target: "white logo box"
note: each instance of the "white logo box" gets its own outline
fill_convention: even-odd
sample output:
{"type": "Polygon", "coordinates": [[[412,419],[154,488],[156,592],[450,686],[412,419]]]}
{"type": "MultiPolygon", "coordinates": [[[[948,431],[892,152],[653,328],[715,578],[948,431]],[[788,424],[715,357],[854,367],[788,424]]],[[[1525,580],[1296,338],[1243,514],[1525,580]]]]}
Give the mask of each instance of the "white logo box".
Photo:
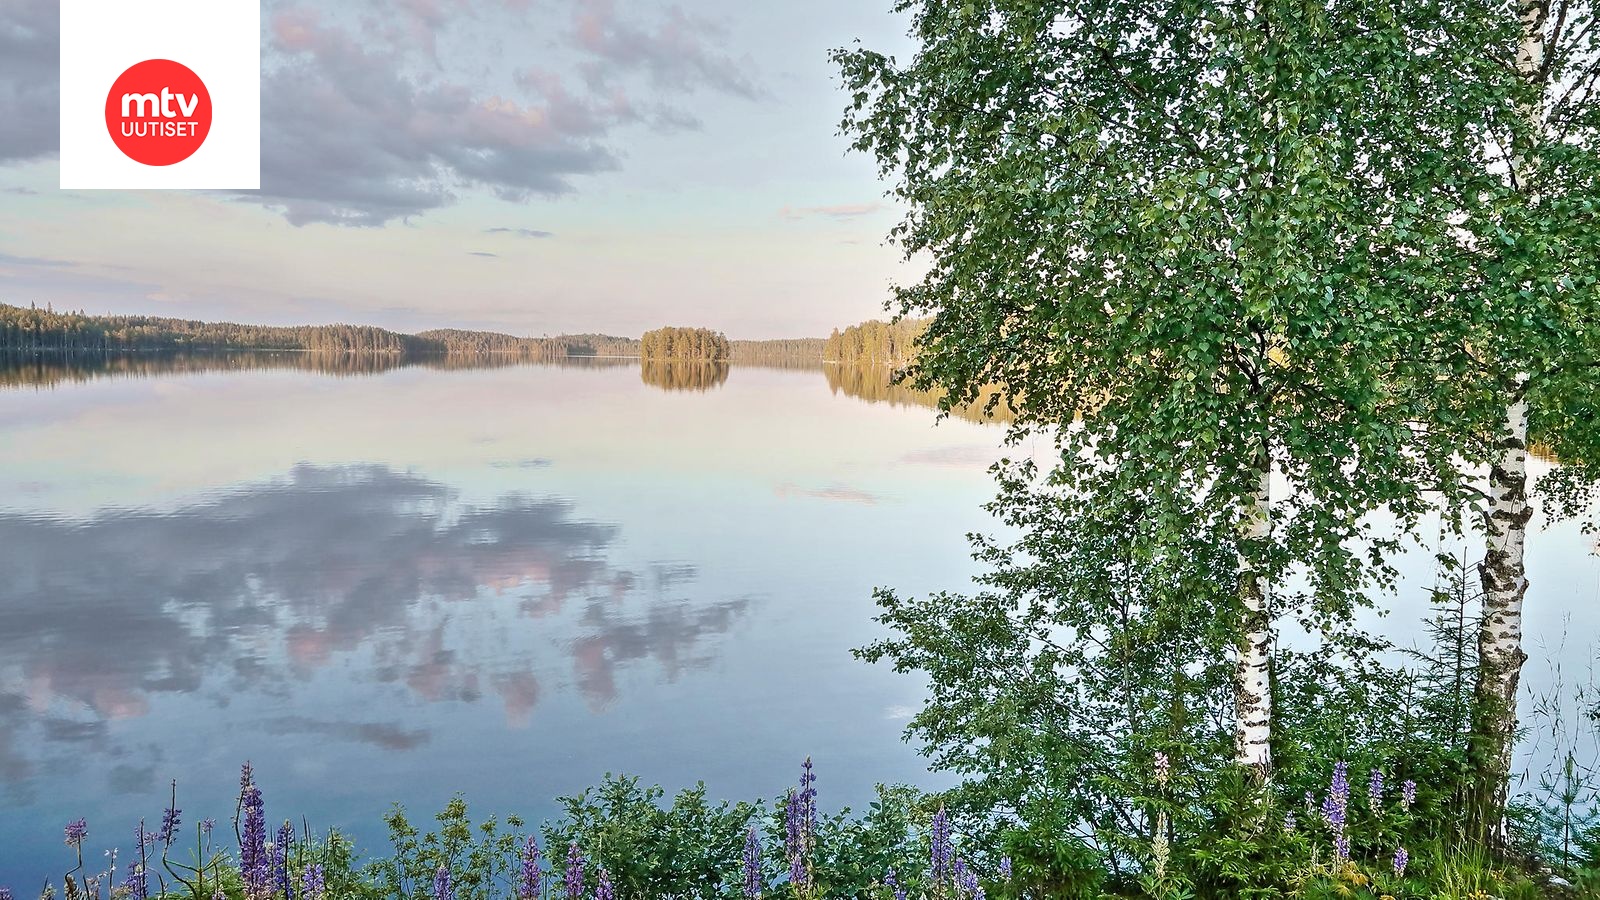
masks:
{"type": "Polygon", "coordinates": [[[260,0],[60,0],[60,188],[67,189],[260,189],[260,0]],[[168,166],[147,166],[128,158],[115,144],[105,124],[105,105],[113,83],[131,65],[149,59],[171,59],[192,69],[204,83],[212,100],[213,118],[206,140],[190,158],[168,166]]]}

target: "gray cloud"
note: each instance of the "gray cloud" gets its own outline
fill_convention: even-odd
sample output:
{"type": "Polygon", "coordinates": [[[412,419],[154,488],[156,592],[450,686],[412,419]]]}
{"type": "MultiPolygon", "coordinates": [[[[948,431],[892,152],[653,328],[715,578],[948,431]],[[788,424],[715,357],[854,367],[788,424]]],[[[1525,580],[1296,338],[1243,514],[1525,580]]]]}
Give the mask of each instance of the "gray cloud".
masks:
{"type": "Polygon", "coordinates": [[[54,154],[58,148],[59,66],[59,0],[7,0],[0,8],[0,120],[9,126],[0,130],[0,163],[22,161],[54,154]]]}
{"type": "Polygon", "coordinates": [[[780,217],[792,220],[814,217],[821,217],[839,220],[851,219],[872,214],[884,208],[883,203],[874,202],[870,203],[846,204],[806,207],[785,207],[779,211],[780,217]]]}
{"type": "Polygon", "coordinates": [[[493,258],[498,258],[499,254],[486,251],[467,251],[469,255],[480,257],[493,258]]]}
{"type": "Polygon", "coordinates": [[[554,233],[548,231],[524,228],[502,227],[493,227],[485,229],[486,234],[507,234],[525,238],[541,239],[554,237],[554,233]]]}
{"type": "Polygon", "coordinates": [[[629,23],[617,14],[615,0],[577,0],[574,18],[574,35],[577,47],[591,57],[579,67],[587,81],[594,87],[609,87],[618,73],[638,71],[646,74],[655,86],[671,90],[684,90],[705,87],[750,99],[759,99],[764,93],[753,73],[755,66],[748,58],[736,59],[720,46],[727,38],[726,32],[714,22],[691,15],[678,8],[668,8],[663,19],[652,28],[629,23]]]}
{"type": "MultiPolygon", "coordinates": [[[[515,73],[523,98],[509,97],[489,84],[446,72],[438,51],[439,36],[460,22],[503,30],[503,17],[539,14],[515,0],[403,0],[399,3],[322,7],[340,12],[324,17],[317,9],[282,3],[267,6],[262,93],[262,189],[235,196],[281,212],[289,222],[379,226],[453,204],[465,190],[485,190],[514,203],[572,193],[579,178],[617,169],[621,163],[612,143],[617,128],[634,124],[666,131],[696,126],[693,116],[662,99],[665,95],[704,88],[749,98],[761,95],[750,62],[733,59],[719,45],[726,35],[714,24],[674,9],[649,26],[634,24],[618,14],[610,0],[575,0],[567,50],[578,54],[576,91],[559,74],[534,67],[515,73]],[[635,73],[645,78],[654,94],[630,95],[619,80],[635,73]]],[[[57,151],[59,4],[50,0],[12,0],[0,9],[0,119],[18,126],[0,132],[0,164],[50,156],[57,151]]]]}

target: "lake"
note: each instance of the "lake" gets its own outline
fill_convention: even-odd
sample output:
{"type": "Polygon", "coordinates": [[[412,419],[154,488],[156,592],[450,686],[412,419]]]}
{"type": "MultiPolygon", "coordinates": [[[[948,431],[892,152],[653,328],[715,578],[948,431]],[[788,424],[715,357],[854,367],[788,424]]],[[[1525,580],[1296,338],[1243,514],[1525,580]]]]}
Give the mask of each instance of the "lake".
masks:
{"type": "MultiPolygon", "coordinates": [[[[1001,427],[936,416],[908,393],[857,389],[817,368],[644,372],[636,361],[474,366],[313,365],[298,356],[9,367],[0,384],[0,850],[0,880],[23,895],[72,866],[60,829],[71,818],[88,817],[90,866],[117,845],[126,864],[136,821],[158,822],[173,778],[187,822],[231,817],[239,764],[251,759],[265,791],[267,818],[346,828],[366,851],[383,852],[382,814],[399,801],[421,822],[460,792],[479,814],[517,812],[535,821],[555,811],[554,799],[621,772],[676,789],[704,779],[713,798],[752,799],[781,795],[808,753],[817,760],[823,808],[866,802],[879,781],[943,787],[900,733],[923,696],[920,681],[853,660],[849,651],[878,636],[870,590],[884,584],[911,593],[965,588],[975,571],[963,535],[990,528],[988,465],[1001,454],[1001,427]]],[[[1527,683],[1547,684],[1551,659],[1575,667],[1592,658],[1600,568],[1575,525],[1535,538],[1527,683]],[[1570,646],[1540,653],[1566,632],[1570,646]]],[[[1404,640],[1425,604],[1414,590],[1382,627],[1404,640]]],[[[1432,569],[1415,565],[1412,579],[1425,587],[1432,569]]]]}

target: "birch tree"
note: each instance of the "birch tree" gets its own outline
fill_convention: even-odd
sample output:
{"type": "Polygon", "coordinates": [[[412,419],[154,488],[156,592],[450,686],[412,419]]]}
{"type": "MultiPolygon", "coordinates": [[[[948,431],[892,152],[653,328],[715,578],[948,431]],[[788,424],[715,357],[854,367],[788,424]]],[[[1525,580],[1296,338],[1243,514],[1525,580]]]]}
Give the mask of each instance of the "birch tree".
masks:
{"type": "Polygon", "coordinates": [[[926,278],[897,290],[902,312],[932,315],[911,377],[959,405],[1000,384],[1017,412],[1017,433],[1047,432],[1061,442],[1060,482],[1070,491],[1139,494],[1155,529],[1176,536],[1197,527],[1236,535],[1235,761],[1264,778],[1272,768],[1275,623],[1292,614],[1314,629],[1336,628],[1363,599],[1363,589],[1392,576],[1385,558],[1398,536],[1371,532],[1366,516],[1381,507],[1395,513],[1403,533],[1429,505],[1425,490],[1457,491],[1448,443],[1414,427],[1441,401],[1415,385],[1440,383],[1439,362],[1421,348],[1419,324],[1436,316],[1438,257],[1456,242],[1448,221],[1484,174],[1469,156],[1439,149],[1482,141],[1454,89],[1494,75],[1481,53],[1486,12],[1472,4],[1324,2],[900,0],[918,49],[905,64],[864,48],[835,54],[852,97],[843,128],[876,160],[908,214],[893,234],[907,254],[927,264],[926,278]],[[1283,587],[1293,571],[1310,587],[1292,594],[1283,587]]]}
{"type": "Polygon", "coordinates": [[[1527,657],[1522,640],[1523,605],[1529,586],[1525,559],[1530,519],[1528,456],[1530,436],[1554,450],[1564,467],[1553,480],[1568,512],[1576,512],[1592,486],[1600,439],[1592,424],[1596,414],[1594,380],[1600,372],[1600,299],[1594,287],[1600,270],[1600,231],[1594,215],[1600,200],[1599,107],[1594,93],[1600,78],[1600,42],[1594,5],[1586,0],[1510,0],[1497,11],[1514,29],[1511,48],[1484,47],[1485,55],[1498,56],[1515,75],[1516,91],[1504,97],[1505,108],[1482,110],[1481,120],[1497,123],[1487,163],[1500,184],[1468,199],[1463,209],[1469,271],[1455,297],[1456,313],[1474,318],[1462,356],[1482,363],[1480,391],[1463,391],[1451,406],[1450,423],[1464,423],[1486,415],[1486,452],[1473,458],[1487,464],[1488,480],[1483,519],[1484,551],[1479,571],[1483,597],[1471,750],[1473,766],[1470,805],[1478,837],[1496,842],[1509,790],[1520,671],[1527,657]],[[1466,409],[1482,401],[1485,411],[1466,409]]]}

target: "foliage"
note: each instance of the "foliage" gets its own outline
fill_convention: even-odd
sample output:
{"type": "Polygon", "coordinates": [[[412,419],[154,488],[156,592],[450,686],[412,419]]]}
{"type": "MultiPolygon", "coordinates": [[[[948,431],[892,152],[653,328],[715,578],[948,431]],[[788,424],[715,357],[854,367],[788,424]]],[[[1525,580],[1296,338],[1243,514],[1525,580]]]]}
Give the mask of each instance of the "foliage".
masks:
{"type": "Polygon", "coordinates": [[[639,347],[641,358],[646,361],[708,362],[725,361],[731,356],[731,344],[722,333],[703,328],[665,327],[644,333],[639,347]]]}
{"type": "Polygon", "coordinates": [[[899,319],[888,323],[878,320],[872,320],[846,327],[843,332],[835,328],[823,347],[823,361],[849,366],[872,366],[896,368],[909,364],[914,358],[918,341],[929,325],[928,321],[921,319],[899,319]]]}

